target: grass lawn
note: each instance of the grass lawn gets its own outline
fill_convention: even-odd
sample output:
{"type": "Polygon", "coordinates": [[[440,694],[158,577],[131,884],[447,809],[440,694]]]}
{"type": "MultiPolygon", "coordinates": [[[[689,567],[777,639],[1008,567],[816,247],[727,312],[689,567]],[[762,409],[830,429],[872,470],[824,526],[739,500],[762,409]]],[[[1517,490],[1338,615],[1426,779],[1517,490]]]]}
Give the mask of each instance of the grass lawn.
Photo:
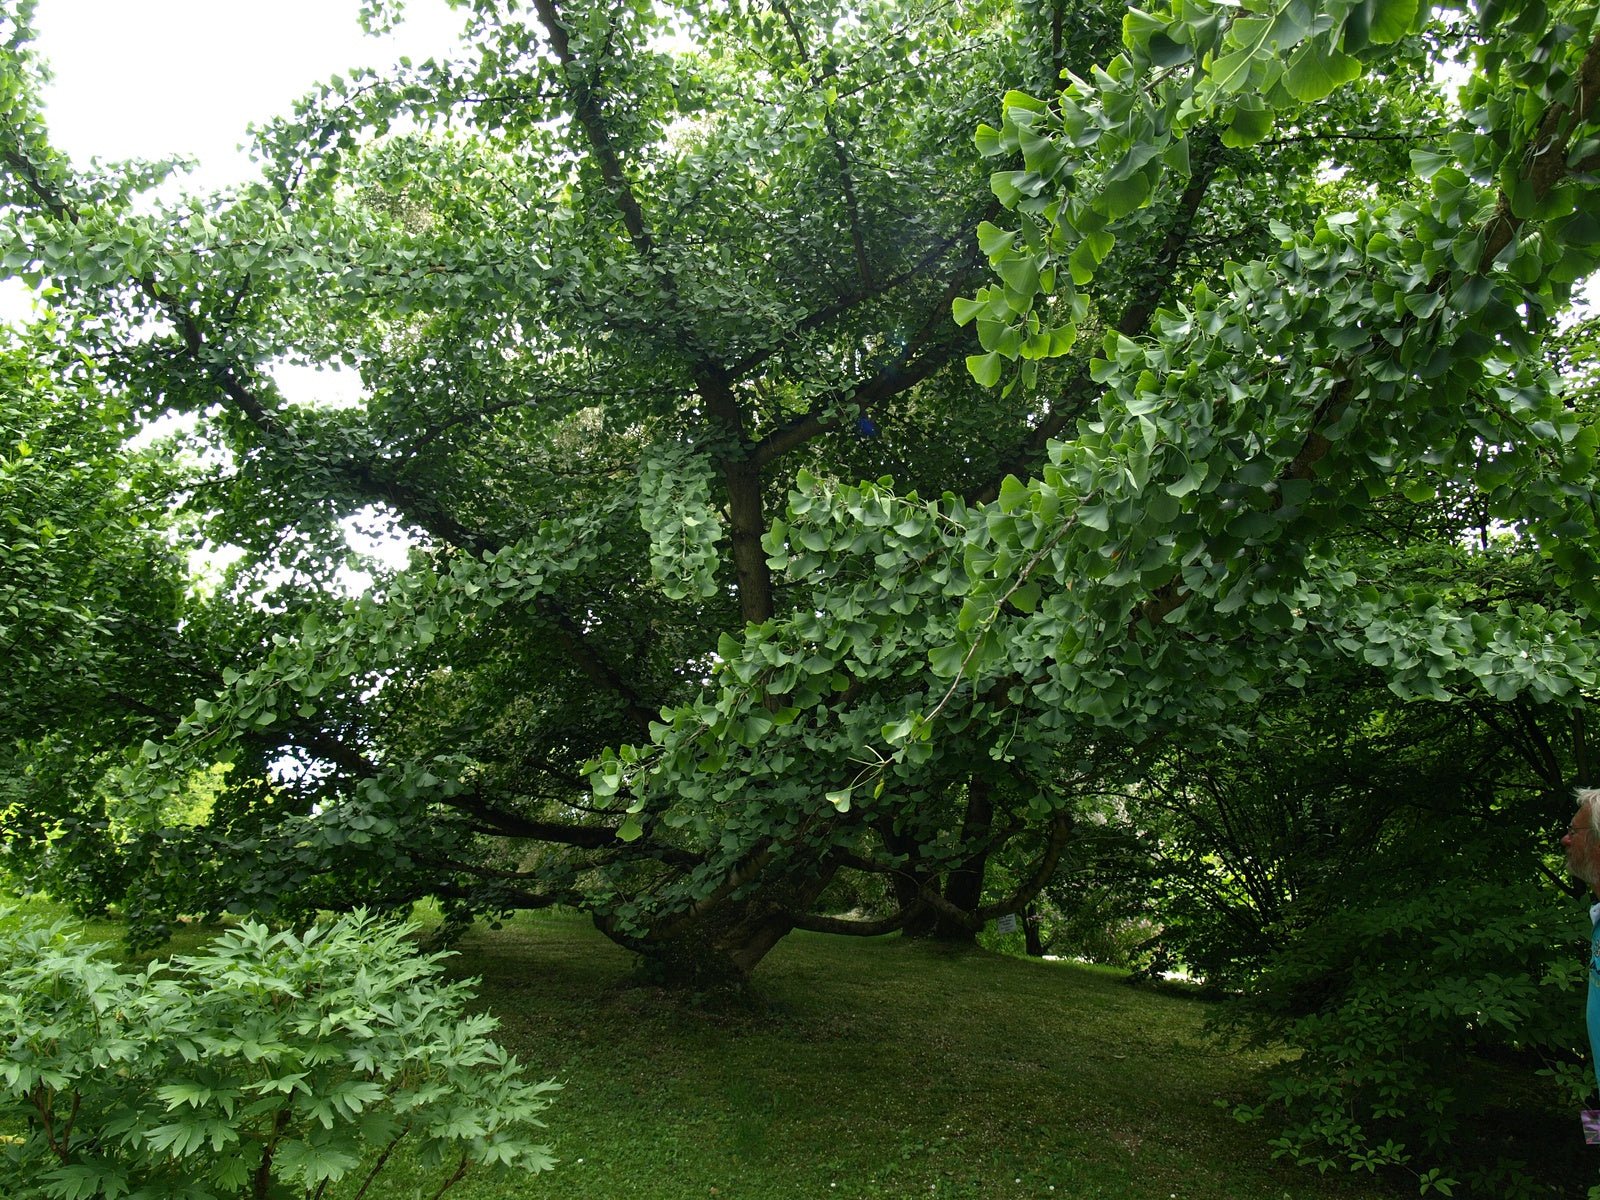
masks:
{"type": "MultiPolygon", "coordinates": [[[[972,952],[958,954],[893,938],[861,941],[800,934],[787,939],[757,971],[761,1010],[734,1014],[696,1009],[634,980],[629,958],[578,919],[545,917],[474,934],[462,944],[458,969],[482,977],[481,999],[503,1022],[500,1038],[539,1074],[566,1084],[547,1116],[560,1167],[524,1187],[495,1189],[466,1179],[451,1195],[480,1200],[503,1197],[788,1200],[798,1197],[1116,1198],[1120,1200],[1224,1200],[1412,1195],[1365,1180],[1325,1180],[1272,1163],[1257,1132],[1239,1127],[1212,1102],[1243,1095],[1260,1063],[1221,1052],[1202,1038],[1203,1003],[1128,987],[1115,972],[972,952]]],[[[386,1195],[409,1196],[414,1187],[391,1180],[386,1195]]]]}
{"type": "MultiPolygon", "coordinates": [[[[704,1008],[639,983],[630,958],[576,916],[541,915],[469,934],[451,968],[481,978],[478,1001],[503,1023],[497,1036],[525,1062],[533,1078],[555,1077],[565,1084],[547,1115],[557,1170],[513,1185],[470,1175],[447,1194],[454,1200],[795,1200],[802,1197],[960,1197],[987,1200],[1392,1200],[1417,1193],[1407,1180],[1317,1175],[1272,1162],[1259,1128],[1240,1127],[1214,1102],[1248,1098],[1264,1061],[1221,1050],[1202,1035],[1207,1005],[1192,997],[1127,986],[1118,972],[884,939],[859,940],[800,934],[788,938],[758,969],[755,1004],[737,1011],[704,1008]]],[[[1516,1140],[1569,1181],[1583,1149],[1540,1114],[1529,1114],[1516,1140]]],[[[440,1176],[413,1174],[402,1153],[368,1194],[369,1200],[429,1200],[440,1176]]],[[[167,951],[190,949],[208,935],[189,928],[167,951]]],[[[354,1185],[330,1189],[326,1200],[350,1200],[354,1185]]],[[[94,922],[91,934],[115,939],[116,926],[94,922]]]]}

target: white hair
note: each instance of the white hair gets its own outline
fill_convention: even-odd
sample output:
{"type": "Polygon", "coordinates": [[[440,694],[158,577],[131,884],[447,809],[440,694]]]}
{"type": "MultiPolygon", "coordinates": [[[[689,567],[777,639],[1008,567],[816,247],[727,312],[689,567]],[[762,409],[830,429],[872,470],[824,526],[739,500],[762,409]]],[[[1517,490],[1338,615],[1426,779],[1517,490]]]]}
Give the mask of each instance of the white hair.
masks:
{"type": "Polygon", "coordinates": [[[1574,790],[1579,813],[1585,814],[1585,821],[1592,836],[1577,857],[1576,866],[1568,866],[1578,878],[1592,885],[1600,883],[1600,788],[1579,788],[1574,790]]]}

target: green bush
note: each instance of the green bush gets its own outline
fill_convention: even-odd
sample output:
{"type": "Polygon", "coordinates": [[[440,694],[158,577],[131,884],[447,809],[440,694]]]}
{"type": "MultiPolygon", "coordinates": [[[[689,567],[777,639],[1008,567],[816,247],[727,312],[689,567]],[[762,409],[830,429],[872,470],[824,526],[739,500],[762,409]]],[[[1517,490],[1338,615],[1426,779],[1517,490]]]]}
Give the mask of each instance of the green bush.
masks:
{"type": "Polygon", "coordinates": [[[1274,956],[1230,1013],[1261,1044],[1285,1043],[1300,1052],[1277,1069],[1265,1104],[1235,1109],[1241,1120],[1269,1118],[1278,1128],[1272,1144],[1278,1156],[1324,1171],[1400,1169],[1412,1173],[1424,1194],[1510,1198],[1547,1195],[1519,1144],[1518,1121],[1575,1103],[1570,1084],[1586,1075],[1581,1068],[1583,982],[1581,946],[1570,937],[1585,916],[1533,879],[1508,877],[1487,854],[1468,852],[1449,865],[1415,846],[1386,864],[1396,879],[1432,875],[1435,883],[1407,896],[1384,890],[1376,871],[1364,878],[1371,890],[1341,911],[1326,913],[1316,926],[1274,956]],[[1409,858],[1413,874],[1399,872],[1397,860],[1409,858]]]}
{"type": "Polygon", "coordinates": [[[497,1023],[489,1016],[463,1014],[469,986],[439,979],[441,957],[415,955],[405,927],[356,913],[298,935],[250,923],[220,936],[202,953],[182,955],[137,971],[120,968],[60,923],[0,922],[0,1040],[8,1049],[0,1069],[0,1127],[7,1135],[0,1164],[0,1195],[57,1200],[120,1200],[321,1197],[330,1182],[352,1175],[362,1196],[402,1143],[424,1169],[438,1171],[440,1195],[475,1166],[532,1173],[553,1165],[547,1148],[530,1140],[554,1083],[525,1082],[518,1062],[487,1036],[497,1023]]]}

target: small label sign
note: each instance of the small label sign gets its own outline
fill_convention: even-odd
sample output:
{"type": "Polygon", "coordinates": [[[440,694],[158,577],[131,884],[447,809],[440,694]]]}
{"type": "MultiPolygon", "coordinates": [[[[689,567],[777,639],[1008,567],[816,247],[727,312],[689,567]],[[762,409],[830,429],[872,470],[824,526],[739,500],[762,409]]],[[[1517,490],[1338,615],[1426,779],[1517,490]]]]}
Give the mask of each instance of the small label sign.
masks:
{"type": "Polygon", "coordinates": [[[997,923],[997,932],[1007,934],[1015,932],[1018,927],[1018,920],[1015,913],[1008,913],[999,917],[997,923]]]}

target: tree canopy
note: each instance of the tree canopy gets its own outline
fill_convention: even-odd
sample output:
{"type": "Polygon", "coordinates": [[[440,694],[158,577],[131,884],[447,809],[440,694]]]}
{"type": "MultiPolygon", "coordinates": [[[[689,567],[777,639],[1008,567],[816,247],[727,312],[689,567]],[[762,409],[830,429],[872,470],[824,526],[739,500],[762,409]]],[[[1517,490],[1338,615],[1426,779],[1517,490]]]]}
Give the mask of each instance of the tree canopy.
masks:
{"type": "MultiPolygon", "coordinates": [[[[145,914],[444,900],[456,915],[567,903],[674,976],[740,978],[791,928],[873,933],[931,921],[959,934],[1035,895],[1070,842],[1081,798],[1128,780],[1171,739],[1249,736],[1241,708],[1357,663],[1405,699],[1580,706],[1595,688],[1596,424],[1548,340],[1575,284],[1597,264],[1600,43],[1592,4],[1186,1],[1150,12],[1076,2],[475,3],[466,58],[339,77],[254,133],[264,181],[220,196],[157,202],[155,164],[79,168],[51,149],[40,114],[27,4],[4,7],[3,264],[48,289],[53,320],[13,348],[26,378],[6,454],[62,402],[36,364],[72,352],[88,472],[118,478],[127,418],[184,415],[180,457],[147,529],[95,518],[77,536],[131,550],[120,595],[43,574],[27,587],[41,603],[76,603],[95,630],[159,629],[178,665],[120,682],[115,719],[76,728],[70,787],[42,774],[62,713],[7,700],[10,852],[90,905],[134,897],[145,914]],[[411,562],[352,595],[343,568],[350,520],[382,523],[410,541],[411,562]],[[217,588],[172,588],[161,531],[241,553],[217,588]],[[284,362],[355,372],[362,399],[343,406],[284,396],[272,372],[284,362]],[[1513,562],[1535,585],[1499,594],[1440,564],[1451,555],[1513,562]],[[879,881],[872,912],[839,917],[855,877],[879,881]],[[222,762],[232,766],[204,805],[177,803],[222,762]],[[985,865],[1003,856],[1010,888],[984,890],[985,865]]],[[[100,633],[48,670],[55,684],[109,702],[96,662],[152,649],[100,633]]]]}

